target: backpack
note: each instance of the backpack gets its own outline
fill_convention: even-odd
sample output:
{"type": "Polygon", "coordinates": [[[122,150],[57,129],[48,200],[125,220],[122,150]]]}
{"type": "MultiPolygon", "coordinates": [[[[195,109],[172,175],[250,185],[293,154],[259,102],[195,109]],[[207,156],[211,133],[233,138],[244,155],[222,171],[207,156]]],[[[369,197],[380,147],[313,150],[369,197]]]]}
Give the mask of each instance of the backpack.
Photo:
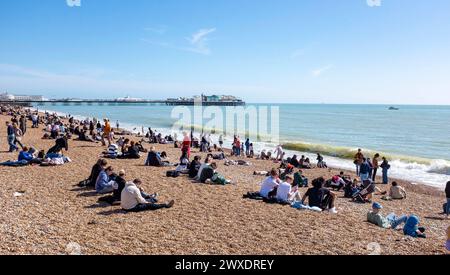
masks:
{"type": "Polygon", "coordinates": [[[167,177],[171,177],[176,178],[180,176],[180,172],[179,171],[171,170],[172,171],[167,171],[166,174],[167,177]]]}

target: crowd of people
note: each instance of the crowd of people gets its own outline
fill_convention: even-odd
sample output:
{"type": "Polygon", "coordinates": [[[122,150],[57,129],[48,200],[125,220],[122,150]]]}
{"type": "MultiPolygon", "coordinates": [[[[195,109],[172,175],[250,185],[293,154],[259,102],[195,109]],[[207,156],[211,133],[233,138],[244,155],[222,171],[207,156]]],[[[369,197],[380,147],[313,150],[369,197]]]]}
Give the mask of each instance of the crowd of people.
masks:
{"type": "MultiPolygon", "coordinates": [[[[175,201],[158,204],[158,194],[149,194],[143,191],[141,179],[126,179],[126,171],[120,170],[116,175],[114,167],[109,164],[109,159],[140,159],[143,154],[147,154],[144,162],[145,166],[168,168],[166,176],[177,177],[184,175],[193,182],[223,185],[233,184],[231,180],[218,171],[220,161],[227,165],[252,165],[245,159],[268,160],[280,166],[269,171],[255,171],[254,175],[268,176],[261,182],[259,192],[248,192],[243,198],[259,200],[269,203],[289,205],[297,209],[307,209],[320,212],[337,213],[337,198],[340,191],[344,197],[360,203],[371,203],[371,209],[367,214],[367,221],[380,227],[396,229],[403,225],[404,234],[413,237],[426,237],[425,228],[420,225],[420,219],[415,215],[397,215],[392,213],[384,217],[382,213],[383,206],[374,200],[374,195],[378,193],[385,202],[407,199],[407,191],[394,180],[388,192],[382,192],[376,184],[379,169],[383,184],[389,184],[388,172],[391,168],[388,159],[377,154],[371,159],[366,157],[360,148],[354,157],[357,178],[353,178],[343,172],[328,179],[321,177],[309,181],[303,171],[314,168],[329,168],[321,154],[317,154],[317,163],[314,167],[306,155],[287,157],[282,145],[276,146],[274,150],[261,150],[260,155],[255,154],[253,144],[248,137],[243,143],[238,135],[234,136],[229,157],[224,148],[224,138],[221,134],[218,139],[218,145],[214,143],[211,134],[202,134],[197,138],[191,133],[184,132],[181,140],[175,135],[164,136],[151,128],[144,134],[144,128],[138,136],[143,138],[139,141],[134,141],[123,136],[131,133],[119,129],[119,121],[116,122],[116,129],[112,128],[109,119],[94,119],[76,120],[73,116],[61,117],[56,114],[42,113],[18,107],[2,107],[1,112],[12,117],[6,124],[9,152],[19,152],[17,160],[0,163],[3,166],[48,165],[59,165],[72,161],[62,153],[69,150],[69,141],[76,136],[79,141],[100,143],[107,148],[103,155],[93,167],[88,178],[78,184],[81,188],[93,188],[100,197],[99,201],[112,204],[119,203],[126,212],[138,212],[172,207],[175,201]],[[23,137],[27,134],[27,120],[32,121],[32,128],[42,127],[44,131],[43,139],[53,139],[55,144],[46,151],[30,147],[23,143],[23,137]],[[172,161],[166,152],[160,152],[152,145],[149,150],[145,149],[145,144],[172,144],[176,148],[181,149],[180,157],[172,161]],[[193,147],[207,155],[203,163],[200,155],[191,156],[193,147]],[[307,189],[302,195],[302,187],[307,189]]],[[[444,211],[448,218],[450,212],[450,181],[446,187],[447,202],[444,206],[444,211]]]]}

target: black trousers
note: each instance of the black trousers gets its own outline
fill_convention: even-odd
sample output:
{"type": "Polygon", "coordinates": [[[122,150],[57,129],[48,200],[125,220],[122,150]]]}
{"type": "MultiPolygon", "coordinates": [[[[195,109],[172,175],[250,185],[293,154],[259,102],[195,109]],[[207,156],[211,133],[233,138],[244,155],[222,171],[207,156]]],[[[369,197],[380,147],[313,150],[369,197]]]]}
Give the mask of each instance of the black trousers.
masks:
{"type": "Polygon", "coordinates": [[[130,212],[139,212],[153,210],[157,210],[159,209],[166,208],[167,205],[165,204],[157,204],[150,203],[146,204],[139,204],[134,208],[130,210],[127,211],[130,212]]]}

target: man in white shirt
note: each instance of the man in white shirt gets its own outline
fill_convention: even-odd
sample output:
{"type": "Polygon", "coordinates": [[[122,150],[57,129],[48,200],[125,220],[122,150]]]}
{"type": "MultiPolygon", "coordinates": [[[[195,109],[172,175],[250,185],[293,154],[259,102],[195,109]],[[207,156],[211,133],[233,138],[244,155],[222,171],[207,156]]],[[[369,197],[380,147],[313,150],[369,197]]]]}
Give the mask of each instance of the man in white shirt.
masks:
{"type": "Polygon", "coordinates": [[[141,180],[137,179],[132,182],[127,182],[121,194],[121,206],[125,211],[132,212],[138,212],[150,210],[155,210],[165,208],[171,208],[174,204],[173,200],[166,204],[157,204],[149,202],[143,198],[139,189],[137,185],[141,185],[141,180]]]}
{"type": "Polygon", "coordinates": [[[264,180],[261,184],[261,188],[259,193],[261,197],[265,198],[269,198],[269,193],[275,189],[279,184],[281,182],[278,177],[278,172],[276,169],[272,169],[270,173],[270,176],[264,180]]]}
{"type": "Polygon", "coordinates": [[[298,191],[298,187],[293,187],[293,178],[289,175],[286,176],[286,181],[280,184],[277,189],[277,193],[276,197],[278,201],[286,203],[288,203],[296,201],[301,201],[301,197],[298,191]]]}

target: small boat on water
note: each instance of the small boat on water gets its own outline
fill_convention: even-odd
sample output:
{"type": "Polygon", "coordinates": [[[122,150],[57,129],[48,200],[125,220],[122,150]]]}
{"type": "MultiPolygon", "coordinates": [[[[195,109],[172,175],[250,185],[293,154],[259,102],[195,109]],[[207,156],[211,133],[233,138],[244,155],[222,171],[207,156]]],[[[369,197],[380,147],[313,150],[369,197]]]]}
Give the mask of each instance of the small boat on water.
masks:
{"type": "Polygon", "coordinates": [[[389,107],[389,110],[399,110],[399,108],[394,107],[390,106],[392,107],[389,107]]]}

